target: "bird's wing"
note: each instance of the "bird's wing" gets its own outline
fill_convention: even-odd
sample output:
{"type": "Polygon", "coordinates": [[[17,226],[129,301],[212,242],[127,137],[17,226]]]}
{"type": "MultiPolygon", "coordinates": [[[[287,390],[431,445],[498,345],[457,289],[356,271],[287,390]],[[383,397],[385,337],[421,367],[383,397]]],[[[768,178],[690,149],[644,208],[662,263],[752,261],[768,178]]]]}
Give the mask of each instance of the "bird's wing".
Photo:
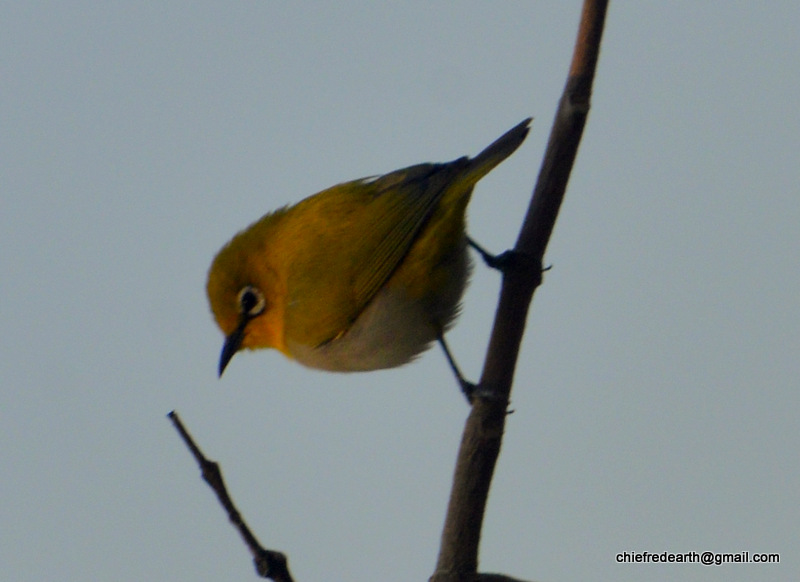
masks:
{"type": "Polygon", "coordinates": [[[467,157],[447,164],[420,164],[382,176],[370,184],[374,189],[371,215],[375,218],[371,228],[374,243],[363,249],[363,265],[354,281],[354,297],[357,304],[363,309],[388,280],[407,254],[449,186],[462,168],[467,167],[467,157]]]}
{"type": "Polygon", "coordinates": [[[308,227],[314,232],[306,232],[302,241],[312,241],[295,258],[297,279],[288,283],[289,297],[286,315],[295,340],[308,345],[322,345],[345,333],[402,262],[451,183],[468,165],[467,157],[445,164],[420,164],[377,177],[363,179],[338,185],[309,199],[305,203],[318,222],[308,227]],[[313,279],[298,274],[308,272],[320,273],[313,279]],[[325,300],[308,301],[313,297],[325,300]]]}

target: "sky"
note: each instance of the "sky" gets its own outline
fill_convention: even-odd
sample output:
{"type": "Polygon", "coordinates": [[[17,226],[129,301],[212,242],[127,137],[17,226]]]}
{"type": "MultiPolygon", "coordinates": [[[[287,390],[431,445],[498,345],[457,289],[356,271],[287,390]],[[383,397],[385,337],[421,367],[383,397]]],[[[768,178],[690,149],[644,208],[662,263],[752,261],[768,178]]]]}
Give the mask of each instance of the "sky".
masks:
{"type": "MultiPolygon", "coordinates": [[[[478,151],[528,115],[536,118],[526,143],[476,187],[469,210],[470,235],[497,252],[513,245],[532,188],[570,61],[580,10],[580,2],[431,3],[123,2],[54,3],[33,0],[0,6],[0,547],[0,565],[6,580],[247,580],[255,577],[249,556],[165,415],[176,409],[207,455],[221,463],[232,495],[264,546],[285,552],[296,580],[426,580],[433,571],[457,448],[468,409],[438,349],[401,368],[358,375],[311,371],[273,351],[239,354],[220,380],[215,376],[222,338],[211,317],[203,287],[214,254],[232,235],[262,215],[336,183],[427,161],[446,161],[478,151]]],[[[793,580],[800,571],[800,424],[800,197],[800,114],[793,100],[800,91],[800,4],[737,2],[611,2],[588,123],[546,259],[551,266],[534,298],[520,355],[505,438],[488,505],[480,554],[481,569],[544,582],[567,580],[793,580]],[[619,564],[618,552],[778,552],[780,564],[619,564]]],[[[477,264],[458,324],[447,338],[466,375],[478,377],[497,298],[499,275],[477,264]]]]}

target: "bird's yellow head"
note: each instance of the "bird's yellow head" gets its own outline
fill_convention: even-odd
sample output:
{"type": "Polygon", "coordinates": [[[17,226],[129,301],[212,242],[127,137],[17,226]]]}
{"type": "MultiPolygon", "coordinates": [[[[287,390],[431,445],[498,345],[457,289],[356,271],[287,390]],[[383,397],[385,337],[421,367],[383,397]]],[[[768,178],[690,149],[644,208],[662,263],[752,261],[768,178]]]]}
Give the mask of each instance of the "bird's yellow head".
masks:
{"type": "Polygon", "coordinates": [[[218,325],[226,337],[219,364],[220,375],[237,351],[244,349],[273,348],[287,353],[284,338],[285,279],[281,272],[279,262],[273,261],[268,244],[263,234],[275,228],[279,218],[278,213],[266,216],[246,230],[234,237],[215,257],[208,274],[207,292],[212,312],[218,325]]]}

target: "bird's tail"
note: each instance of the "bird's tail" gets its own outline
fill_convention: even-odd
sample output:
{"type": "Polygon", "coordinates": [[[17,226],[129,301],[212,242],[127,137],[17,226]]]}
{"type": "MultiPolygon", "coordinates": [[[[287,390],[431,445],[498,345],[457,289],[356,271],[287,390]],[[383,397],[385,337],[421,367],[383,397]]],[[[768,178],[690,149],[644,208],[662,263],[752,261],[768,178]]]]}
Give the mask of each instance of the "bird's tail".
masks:
{"type": "Polygon", "coordinates": [[[524,141],[529,131],[532,118],[527,118],[501,136],[476,156],[470,160],[470,168],[467,174],[466,180],[474,184],[513,153],[524,141]]]}

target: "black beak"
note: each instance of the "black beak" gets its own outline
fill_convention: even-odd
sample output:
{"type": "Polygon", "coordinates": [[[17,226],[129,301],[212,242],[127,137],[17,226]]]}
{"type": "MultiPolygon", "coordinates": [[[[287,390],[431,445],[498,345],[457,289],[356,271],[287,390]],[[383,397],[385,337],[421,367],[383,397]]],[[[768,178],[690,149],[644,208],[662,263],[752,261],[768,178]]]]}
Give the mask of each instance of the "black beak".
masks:
{"type": "Polygon", "coordinates": [[[220,378],[230,361],[240,348],[245,334],[245,329],[249,319],[246,315],[242,315],[239,323],[234,331],[226,337],[220,357],[218,374],[220,378]]]}

